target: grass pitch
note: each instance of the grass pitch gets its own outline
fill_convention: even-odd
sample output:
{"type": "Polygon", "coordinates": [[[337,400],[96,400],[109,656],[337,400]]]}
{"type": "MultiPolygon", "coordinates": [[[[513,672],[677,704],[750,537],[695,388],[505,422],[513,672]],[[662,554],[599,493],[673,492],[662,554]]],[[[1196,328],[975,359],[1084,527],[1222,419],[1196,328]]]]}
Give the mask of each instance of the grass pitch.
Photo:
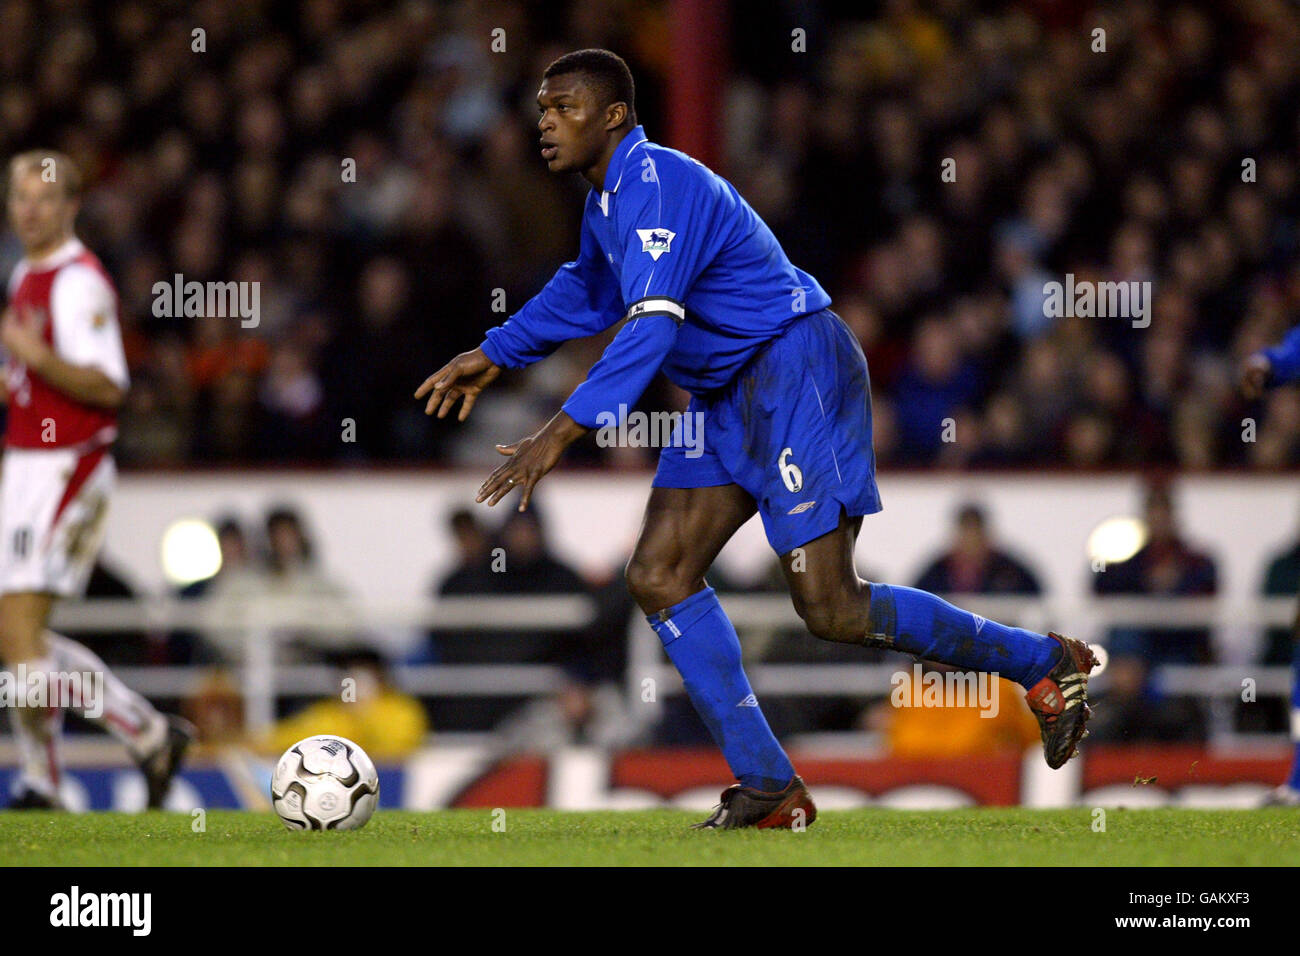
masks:
{"type": "Polygon", "coordinates": [[[397,866],[414,865],[539,866],[553,865],[712,866],[850,865],[1005,866],[1207,866],[1300,865],[1300,810],[1107,810],[1105,832],[1094,831],[1092,811],[987,808],[955,811],[905,811],[872,809],[824,812],[806,832],[772,831],[694,832],[687,827],[701,815],[678,811],[585,812],[506,809],[503,832],[494,831],[491,810],[419,812],[380,810],[360,832],[290,833],[273,815],[234,811],[208,811],[205,832],[195,832],[191,815],[166,812],[65,814],[44,812],[0,813],[0,861],[9,866],[397,866]]]}

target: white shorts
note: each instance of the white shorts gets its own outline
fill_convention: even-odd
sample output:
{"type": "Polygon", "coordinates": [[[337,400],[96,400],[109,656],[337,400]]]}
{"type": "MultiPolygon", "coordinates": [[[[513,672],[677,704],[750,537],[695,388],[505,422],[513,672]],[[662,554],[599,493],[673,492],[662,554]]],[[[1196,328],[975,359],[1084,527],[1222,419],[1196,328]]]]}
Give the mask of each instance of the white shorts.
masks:
{"type": "Polygon", "coordinates": [[[103,539],[109,498],[115,484],[116,471],[110,448],[104,447],[84,455],[77,449],[5,449],[0,477],[0,593],[39,592],[79,597],[85,588],[103,539]]]}

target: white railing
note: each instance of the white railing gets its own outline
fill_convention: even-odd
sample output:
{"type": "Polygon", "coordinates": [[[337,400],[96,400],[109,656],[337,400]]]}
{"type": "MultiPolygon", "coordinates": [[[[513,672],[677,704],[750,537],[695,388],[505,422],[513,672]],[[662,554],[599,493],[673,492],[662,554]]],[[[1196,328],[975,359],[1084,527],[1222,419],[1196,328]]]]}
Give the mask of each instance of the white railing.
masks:
{"type": "MultiPolygon", "coordinates": [[[[489,631],[578,629],[590,625],[594,615],[594,602],[583,596],[537,597],[456,597],[452,598],[363,605],[353,602],[327,602],[329,613],[323,614],[320,599],[262,597],[248,600],[98,599],[56,605],[50,626],[56,630],[100,632],[130,631],[219,633],[234,636],[243,653],[230,666],[237,671],[248,727],[263,728],[275,720],[275,699],[288,695],[326,695],[339,693],[339,670],[323,665],[276,665],[276,649],[282,633],[354,633],[361,640],[366,630],[393,628],[439,628],[489,631]]],[[[562,687],[563,672],[554,666],[517,664],[497,665],[448,664],[394,667],[396,684],[413,694],[430,696],[543,695],[562,687]]],[[[150,697],[189,695],[208,666],[114,667],[114,671],[133,688],[150,697]]]]}
{"type": "MultiPolygon", "coordinates": [[[[356,632],[392,628],[561,631],[591,626],[596,606],[586,597],[482,596],[368,604],[282,598],[260,598],[248,601],[175,599],[93,600],[58,605],[51,625],[57,630],[169,632],[179,630],[236,635],[243,651],[235,665],[250,728],[272,723],[277,697],[338,694],[338,669],[321,665],[276,665],[276,645],[282,632],[356,632]]],[[[1295,598],[1267,598],[1240,605],[1213,598],[1100,597],[1073,608],[1037,598],[960,596],[953,603],[987,617],[1042,631],[1059,628],[1072,635],[1101,643],[1112,626],[1207,628],[1219,649],[1238,645],[1267,626],[1290,627],[1296,615],[1295,598]]],[[[406,691],[421,696],[532,696],[552,693],[564,684],[563,672],[557,666],[524,664],[437,664],[393,667],[394,680],[406,691]]],[[[746,663],[755,691],[768,696],[881,696],[891,691],[890,679],[908,659],[900,655],[897,664],[798,664],[746,663]]],[[[1169,693],[1199,697],[1209,703],[1215,739],[1231,737],[1229,700],[1241,694],[1243,679],[1253,679],[1258,697],[1288,695],[1291,669],[1250,664],[1167,665],[1158,669],[1159,684],[1169,693]]],[[[639,613],[633,613],[628,628],[629,653],[624,685],[629,713],[648,724],[654,711],[640,704],[646,679],[654,680],[657,695],[681,692],[681,681],[639,613]]],[[[803,628],[787,595],[732,595],[721,599],[739,634],[803,628]]],[[[116,672],[147,697],[183,697],[192,691],[204,666],[116,667],[116,672]]],[[[1096,684],[1104,691],[1105,674],[1096,684]]]]}

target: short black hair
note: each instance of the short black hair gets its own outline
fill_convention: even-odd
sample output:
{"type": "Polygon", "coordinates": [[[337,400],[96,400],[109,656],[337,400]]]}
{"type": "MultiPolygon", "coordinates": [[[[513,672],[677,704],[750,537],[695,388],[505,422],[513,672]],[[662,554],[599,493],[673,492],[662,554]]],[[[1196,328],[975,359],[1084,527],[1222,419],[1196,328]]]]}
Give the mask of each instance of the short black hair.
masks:
{"type": "Polygon", "coordinates": [[[265,526],[268,530],[274,525],[284,523],[292,524],[297,530],[302,530],[302,522],[298,512],[293,506],[284,504],[277,504],[268,509],[264,520],[265,526]]]}
{"type": "Polygon", "coordinates": [[[241,521],[237,516],[227,514],[220,517],[213,523],[218,537],[228,534],[234,534],[238,536],[242,539],[246,537],[241,521]]]}
{"type": "Polygon", "coordinates": [[[602,107],[618,102],[626,103],[628,111],[627,125],[636,125],[634,80],[626,62],[616,54],[606,49],[590,48],[567,53],[551,63],[544,72],[544,78],[576,73],[582,74],[590,86],[596,90],[602,107]]]}
{"type": "Polygon", "coordinates": [[[987,526],[986,516],[984,510],[980,505],[970,502],[966,502],[961,505],[956,514],[957,524],[961,525],[970,522],[976,523],[981,529],[987,526]]]}
{"type": "Polygon", "coordinates": [[[314,550],[312,542],[308,535],[302,519],[297,509],[291,505],[285,504],[277,504],[268,509],[264,521],[265,531],[268,536],[272,534],[277,525],[290,525],[299,536],[304,560],[314,560],[314,550]]]}
{"type": "Polygon", "coordinates": [[[448,526],[454,534],[469,530],[482,530],[475,514],[467,508],[460,508],[451,512],[448,518],[448,526]]]}

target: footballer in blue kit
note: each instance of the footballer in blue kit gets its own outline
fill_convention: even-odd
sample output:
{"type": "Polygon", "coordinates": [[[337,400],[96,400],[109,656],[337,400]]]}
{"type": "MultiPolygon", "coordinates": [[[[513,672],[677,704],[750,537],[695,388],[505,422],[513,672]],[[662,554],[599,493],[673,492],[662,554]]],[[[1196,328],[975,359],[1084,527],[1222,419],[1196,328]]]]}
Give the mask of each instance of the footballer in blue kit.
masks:
{"type": "MultiPolygon", "coordinates": [[[[1240,376],[1242,391],[1248,399],[1259,399],[1268,388],[1300,381],[1300,325],[1289,331],[1281,343],[1248,356],[1243,363],[1240,376]]],[[[1266,805],[1300,806],[1300,611],[1298,611],[1293,631],[1291,706],[1291,735],[1294,742],[1292,765],[1287,780],[1267,796],[1266,805]]]]}
{"type": "Polygon", "coordinates": [[[1076,753],[1088,719],[1087,678],[1097,660],[1084,642],[989,622],[918,589],[862,581],[854,567],[854,546],[864,516],[881,510],[873,455],[868,368],[861,347],[815,278],[792,265],[772,233],[730,183],[687,155],[649,141],[635,119],[633,79],[623,59],[604,49],[567,53],[547,67],[538,95],[541,155],[551,172],[579,172],[592,186],[585,203],[578,258],[562,266],[544,288],[473,351],[458,356],[428,377],[414,394],[426,401],[426,413],[443,417],[460,401],[460,421],[503,368],[521,368],[548,355],[565,341],[598,333],[626,320],[597,363],[555,416],[536,434],[497,449],[508,459],[483,482],[476,500],[493,505],[518,488],[520,510],[569,444],[635,404],[658,372],[692,394],[688,412],[702,413],[703,448],[663,447],[639,537],[626,569],[628,589],[647,617],[737,780],[699,829],[799,827],[815,820],[813,799],[768,725],[742,667],[739,640],[704,576],[729,538],[757,512],[780,560],[795,608],[812,634],[824,640],[891,649],[964,669],[996,673],[1023,685],[1039,723],[1047,762],[1055,769],[1076,753]]]}

